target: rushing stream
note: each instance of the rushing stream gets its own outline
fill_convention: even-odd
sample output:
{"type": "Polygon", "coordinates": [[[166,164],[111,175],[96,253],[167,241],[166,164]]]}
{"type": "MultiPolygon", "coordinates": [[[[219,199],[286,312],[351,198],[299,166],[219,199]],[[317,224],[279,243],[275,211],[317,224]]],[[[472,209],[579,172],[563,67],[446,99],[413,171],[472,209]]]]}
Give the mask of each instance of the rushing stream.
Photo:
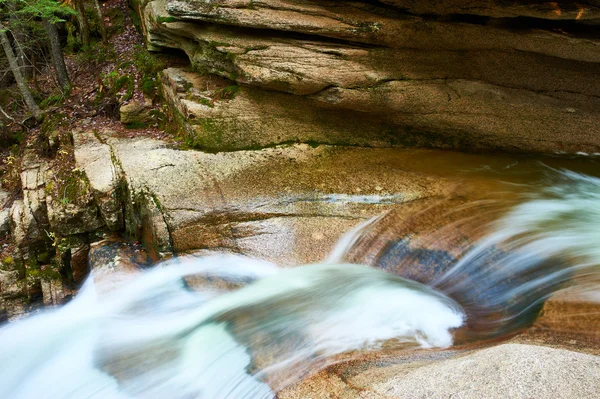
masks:
{"type": "MultiPolygon", "coordinates": [[[[379,247],[377,228],[390,216],[384,215],[361,225],[342,239],[325,263],[282,270],[267,262],[231,255],[177,258],[164,263],[110,292],[100,293],[90,277],[75,299],[65,306],[3,327],[0,331],[0,397],[103,398],[270,398],[280,389],[304,375],[327,366],[332,357],[359,351],[410,347],[447,348],[456,340],[469,341],[494,338],[518,331],[532,322],[548,296],[580,278],[591,282],[600,259],[600,179],[570,172],[556,172],[555,183],[507,211],[490,230],[450,257],[438,255],[444,251],[416,251],[407,236],[398,236],[379,247]],[[421,258],[425,255],[434,256],[435,268],[421,258]],[[200,276],[193,285],[187,277],[200,276]],[[360,261],[373,267],[349,264],[360,261]],[[242,286],[233,290],[222,287],[242,286]]],[[[460,203],[460,212],[473,214],[476,204],[460,203]]],[[[486,218],[469,218],[469,226],[486,223],[486,218]]],[[[435,243],[434,234],[423,242],[435,243]]],[[[434,212],[438,204],[425,208],[434,212]]]]}

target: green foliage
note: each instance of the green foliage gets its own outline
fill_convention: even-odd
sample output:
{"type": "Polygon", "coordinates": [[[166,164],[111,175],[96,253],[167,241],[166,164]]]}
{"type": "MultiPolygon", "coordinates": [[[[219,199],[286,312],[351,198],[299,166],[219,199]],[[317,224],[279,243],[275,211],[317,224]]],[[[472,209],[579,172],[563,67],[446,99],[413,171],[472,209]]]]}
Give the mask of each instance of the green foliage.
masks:
{"type": "Polygon", "coordinates": [[[79,42],[77,39],[76,34],[75,36],[76,27],[73,23],[69,22],[68,21],[65,25],[67,32],[67,45],[65,49],[68,53],[73,53],[78,46],[79,46],[79,42]]]}
{"type": "Polygon", "coordinates": [[[142,76],[141,75],[140,87],[141,91],[147,96],[154,98],[158,96],[157,79],[157,74],[165,68],[164,63],[157,57],[153,55],[140,45],[134,47],[133,62],[136,67],[142,76]]]}
{"type": "Polygon", "coordinates": [[[140,45],[134,46],[133,61],[136,66],[141,73],[145,75],[155,75],[159,72],[163,70],[165,66],[163,62],[140,45]]]}
{"type": "Polygon", "coordinates": [[[59,91],[58,93],[52,94],[50,95],[40,102],[40,106],[42,109],[46,108],[50,106],[57,106],[61,104],[62,104],[65,99],[65,98],[69,96],[71,91],[70,88],[67,92],[59,91]]]}
{"type": "Polygon", "coordinates": [[[118,93],[125,89],[125,91],[121,98],[122,102],[130,99],[133,95],[134,90],[135,86],[133,78],[127,75],[123,75],[116,79],[114,83],[113,90],[116,93],[118,93]]]}
{"type": "Polygon", "coordinates": [[[114,101],[121,103],[132,98],[135,87],[135,83],[133,77],[129,75],[119,75],[118,71],[114,71],[102,76],[102,84],[96,96],[95,103],[98,105],[107,100],[114,101]]]}
{"type": "Polygon", "coordinates": [[[67,115],[63,113],[56,113],[47,115],[42,123],[41,128],[41,133],[46,135],[52,132],[61,128],[68,128],[69,124],[69,120],[67,115]]]}
{"type": "Polygon", "coordinates": [[[140,129],[147,128],[148,126],[148,124],[144,122],[139,121],[135,121],[125,125],[126,128],[129,129],[140,129]]]}
{"type": "Polygon", "coordinates": [[[226,100],[233,99],[238,91],[240,86],[236,85],[231,85],[224,88],[216,90],[213,94],[212,96],[214,100],[226,100]]]}
{"type": "Polygon", "coordinates": [[[171,16],[165,17],[159,16],[157,19],[157,23],[165,23],[178,22],[179,20],[178,18],[171,16]]]}
{"type": "Polygon", "coordinates": [[[77,54],[78,61],[81,63],[87,63],[100,64],[109,60],[115,59],[117,55],[113,48],[109,46],[102,44],[98,43],[93,46],[85,47],[77,54]]]}
{"type": "Polygon", "coordinates": [[[36,0],[31,2],[27,2],[20,0],[16,0],[15,3],[24,5],[17,13],[49,20],[52,23],[64,22],[64,19],[60,18],[61,16],[65,17],[70,16],[77,15],[76,11],[64,4],[53,0],[36,0]]]}
{"type": "Polygon", "coordinates": [[[14,263],[14,258],[11,256],[7,256],[2,259],[2,264],[8,266],[13,265],[14,263]]]}
{"type": "Polygon", "coordinates": [[[109,18],[111,22],[107,28],[107,32],[109,36],[113,34],[122,33],[125,25],[125,16],[123,12],[118,8],[111,8],[105,13],[105,17],[109,18]]]}

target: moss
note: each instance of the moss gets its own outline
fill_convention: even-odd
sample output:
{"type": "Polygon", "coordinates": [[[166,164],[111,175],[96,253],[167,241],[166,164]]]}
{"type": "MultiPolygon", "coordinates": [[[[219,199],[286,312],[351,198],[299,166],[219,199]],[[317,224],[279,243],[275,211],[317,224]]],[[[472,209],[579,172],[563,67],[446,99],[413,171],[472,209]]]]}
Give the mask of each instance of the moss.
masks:
{"type": "Polygon", "coordinates": [[[45,264],[50,262],[54,256],[55,255],[51,253],[46,251],[44,252],[42,252],[36,255],[36,260],[41,264],[45,264]]]}
{"type": "Polygon", "coordinates": [[[149,126],[148,123],[143,122],[139,121],[134,121],[134,122],[127,124],[124,126],[128,129],[141,129],[146,128],[149,126]]]}
{"type": "MultiPolygon", "coordinates": [[[[91,199],[92,193],[88,179],[84,172],[76,169],[63,168],[65,169],[59,171],[58,179],[56,179],[54,184],[51,187],[54,197],[58,199],[59,203],[65,206],[69,204],[87,205],[91,199]]],[[[48,190],[49,183],[45,188],[48,190]]]]}
{"type": "MultiPolygon", "coordinates": [[[[110,21],[110,26],[107,27],[107,32],[109,35],[121,33],[123,32],[125,25],[125,15],[120,8],[117,7],[108,9],[105,13],[105,18],[108,18],[110,21]]],[[[134,19],[134,26],[136,21],[134,19]]],[[[139,20],[139,16],[137,19],[139,20]]]]}
{"type": "Polygon", "coordinates": [[[141,80],[141,89],[143,93],[147,95],[152,97],[156,95],[157,85],[156,87],[156,82],[155,78],[147,75],[144,75],[141,80]]]}
{"type": "Polygon", "coordinates": [[[223,142],[223,130],[219,123],[209,118],[198,120],[198,125],[202,131],[200,134],[187,134],[185,138],[185,142],[189,147],[197,149],[210,148],[219,147],[223,142]]]}
{"type": "Polygon", "coordinates": [[[27,280],[52,280],[61,279],[61,275],[56,266],[45,267],[44,269],[28,270],[27,275],[27,280]]]}
{"type": "Polygon", "coordinates": [[[44,119],[41,126],[41,133],[46,136],[50,133],[54,131],[64,127],[68,127],[69,123],[69,119],[67,115],[63,113],[54,113],[50,114],[47,114],[44,119]]]}
{"type": "Polygon", "coordinates": [[[202,97],[198,98],[194,96],[191,95],[187,97],[189,100],[194,101],[198,103],[206,106],[212,108],[214,107],[214,103],[210,100],[208,98],[202,97]]]}
{"type": "Polygon", "coordinates": [[[228,100],[233,99],[238,92],[239,90],[239,85],[235,84],[234,84],[221,89],[216,90],[213,94],[212,97],[216,100],[228,100]]]}
{"type": "Polygon", "coordinates": [[[11,256],[7,256],[2,259],[2,264],[6,266],[10,266],[14,264],[14,258],[11,256]]]}
{"type": "Polygon", "coordinates": [[[124,89],[125,89],[125,93],[121,96],[121,101],[126,101],[132,98],[135,87],[134,81],[132,77],[127,75],[124,75],[117,78],[114,82],[113,88],[110,90],[117,93],[124,89]]]}
{"type": "Polygon", "coordinates": [[[165,17],[159,16],[156,21],[156,22],[160,24],[163,23],[167,23],[178,22],[179,20],[178,18],[171,16],[165,17]]]}

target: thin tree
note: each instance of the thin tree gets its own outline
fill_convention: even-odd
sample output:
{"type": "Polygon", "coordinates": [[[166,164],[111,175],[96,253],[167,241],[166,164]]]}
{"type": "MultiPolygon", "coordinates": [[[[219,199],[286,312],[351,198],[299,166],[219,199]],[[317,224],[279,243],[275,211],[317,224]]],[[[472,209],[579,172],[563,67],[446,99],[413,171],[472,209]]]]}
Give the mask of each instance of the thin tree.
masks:
{"type": "Polygon", "coordinates": [[[48,35],[52,61],[57,77],[60,86],[63,91],[68,91],[71,85],[67,70],[65,65],[63,52],[61,47],[56,24],[63,21],[58,15],[72,15],[77,13],[74,10],[53,0],[35,0],[28,4],[18,12],[41,18],[45,29],[48,35]]]}
{"type": "Polygon", "coordinates": [[[17,58],[10,43],[4,26],[0,26],[0,40],[6,56],[8,60],[11,71],[12,72],[18,87],[25,102],[28,108],[35,118],[39,120],[41,117],[41,111],[35,101],[31,92],[26,84],[18,64],[17,58]]]}
{"type": "Polygon", "coordinates": [[[59,84],[62,90],[66,92],[71,88],[71,84],[66,67],[58,33],[56,26],[50,19],[44,18],[43,21],[44,27],[49,38],[52,63],[53,63],[59,84]]]}
{"type": "Polygon", "coordinates": [[[99,22],[98,23],[103,43],[107,44],[107,39],[108,39],[106,27],[104,23],[104,19],[101,8],[99,2],[99,0],[93,0],[94,6],[97,16],[99,22]]]}
{"type": "Polygon", "coordinates": [[[13,43],[19,65],[22,73],[25,78],[30,78],[33,72],[33,68],[26,54],[25,45],[26,40],[25,27],[16,12],[18,7],[16,1],[5,1],[8,14],[10,26],[10,31],[14,40],[13,43]]]}
{"type": "Polygon", "coordinates": [[[90,46],[90,32],[89,25],[85,8],[84,0],[75,0],[73,1],[77,15],[77,19],[80,31],[81,43],[84,48],[90,46]]]}

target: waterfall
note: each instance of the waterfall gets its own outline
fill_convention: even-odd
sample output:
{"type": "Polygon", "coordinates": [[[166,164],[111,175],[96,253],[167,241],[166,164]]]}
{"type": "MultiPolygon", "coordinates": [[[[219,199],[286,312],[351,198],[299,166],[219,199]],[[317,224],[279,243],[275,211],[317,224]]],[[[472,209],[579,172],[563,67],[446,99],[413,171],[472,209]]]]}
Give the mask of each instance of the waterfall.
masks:
{"type": "MultiPolygon", "coordinates": [[[[337,356],[393,348],[448,348],[457,336],[469,341],[493,338],[516,332],[532,323],[545,300],[553,293],[567,286],[577,276],[597,275],[600,258],[600,179],[562,171],[552,184],[511,209],[472,240],[456,250],[454,238],[446,241],[449,251],[433,250],[428,252],[415,245],[417,234],[396,227],[379,229],[392,216],[383,214],[362,224],[342,238],[325,263],[282,269],[270,263],[235,255],[188,256],[171,259],[135,277],[113,291],[97,290],[92,273],[78,294],[69,304],[0,328],[0,397],[105,398],[271,398],[283,387],[332,363],[337,356]],[[229,289],[201,282],[221,281],[241,288],[229,289]],[[423,263],[423,255],[438,254],[423,263]]],[[[482,203],[461,203],[458,220],[474,227],[484,223],[484,219],[460,217],[460,211],[472,215],[482,209],[482,203]]],[[[448,231],[441,228],[420,236],[429,245],[448,231]]],[[[439,205],[425,204],[423,212],[414,215],[446,214],[439,205]]]]}

